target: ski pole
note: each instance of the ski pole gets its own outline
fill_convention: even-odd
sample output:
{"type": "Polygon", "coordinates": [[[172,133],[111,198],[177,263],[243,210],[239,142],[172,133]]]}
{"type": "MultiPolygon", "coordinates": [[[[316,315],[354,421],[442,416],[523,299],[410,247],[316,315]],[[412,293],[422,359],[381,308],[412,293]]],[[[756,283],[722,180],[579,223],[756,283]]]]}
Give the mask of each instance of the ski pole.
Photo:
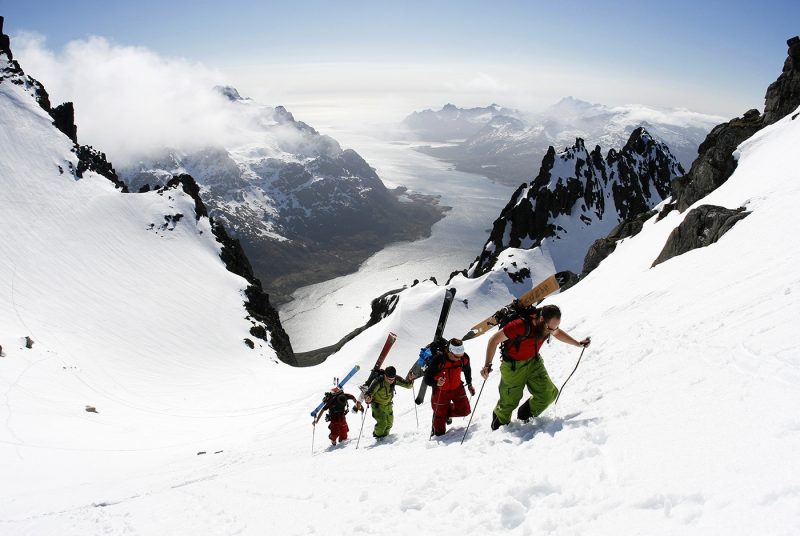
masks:
{"type": "Polygon", "coordinates": [[[586,348],[586,346],[583,346],[583,348],[574,369],[565,381],[560,390],[554,403],[554,406],[558,401],[565,386],[577,369],[586,348]]]}
{"type": "Polygon", "coordinates": [[[417,408],[416,399],[415,389],[412,380],[412,394],[414,398],[415,403],[413,405],[415,413],[416,422],[417,428],[417,432],[419,428],[419,421],[417,408]]]}
{"type": "Polygon", "coordinates": [[[313,423],[312,432],[312,441],[311,454],[313,457],[314,449],[315,434],[316,426],[316,422],[313,423]]]}
{"type": "Polygon", "coordinates": [[[437,400],[433,407],[433,411],[431,431],[429,438],[430,441],[433,438],[434,434],[434,426],[436,415],[438,409],[440,404],[441,394],[443,390],[440,386],[436,385],[438,386],[434,387],[439,389],[437,396],[437,400]]]}
{"type": "Polygon", "coordinates": [[[478,404],[487,379],[484,379],[479,392],[469,420],[460,444],[464,445],[463,444],[464,440],[466,436],[478,404]]]}
{"type": "MultiPolygon", "coordinates": [[[[360,429],[359,436],[357,442],[356,449],[358,449],[363,431],[364,424],[366,419],[366,409],[363,410],[361,429],[360,427],[360,429]]],[[[369,406],[371,410],[371,403],[369,406]]]]}

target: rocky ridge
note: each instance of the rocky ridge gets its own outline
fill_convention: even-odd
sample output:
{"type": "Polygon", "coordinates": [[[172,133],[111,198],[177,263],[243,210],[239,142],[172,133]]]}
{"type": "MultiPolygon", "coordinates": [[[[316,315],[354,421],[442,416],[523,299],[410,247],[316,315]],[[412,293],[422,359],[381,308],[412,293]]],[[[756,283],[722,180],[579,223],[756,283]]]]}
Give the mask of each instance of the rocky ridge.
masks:
{"type": "Polygon", "coordinates": [[[73,151],[78,157],[78,165],[75,169],[69,170],[77,178],[81,178],[86,170],[91,170],[107,178],[118,188],[124,192],[128,191],[126,185],[119,179],[112,165],[108,162],[104,153],[94,150],[91,146],[78,144],[77,127],[74,121],[74,107],[72,102],[66,102],[55,107],[51,106],[49,94],[40,82],[25,74],[17,61],[13,59],[9,36],[3,33],[4,17],[0,16],[0,56],[5,55],[6,59],[0,63],[0,83],[6,82],[23,87],[35,98],[40,107],[48,113],[53,119],[53,124],[73,142],[74,146],[73,151]]]}
{"type": "MultiPolygon", "coordinates": [[[[639,105],[611,107],[591,103],[572,97],[566,97],[542,112],[530,113],[497,114],[484,117],[484,124],[463,142],[442,146],[420,147],[420,151],[454,163],[458,169],[483,175],[508,185],[515,185],[528,180],[549,146],[565,146],[577,137],[595,142],[603,147],[619,147],[625,144],[631,131],[641,125],[656,139],[669,146],[672,153],[684,167],[688,167],[697,155],[697,148],[710,129],[721,118],[679,109],[660,109],[639,105]]],[[[437,140],[436,131],[440,126],[432,123],[428,130],[416,129],[422,139],[437,140]]]]}
{"type": "Polygon", "coordinates": [[[589,152],[579,137],[573,146],[557,154],[551,145],[542,162],[540,172],[534,180],[519,187],[494,223],[490,236],[481,253],[467,272],[470,277],[476,277],[492,269],[500,252],[508,248],[531,249],[545,244],[558,271],[580,272],[587,249],[595,239],[607,235],[610,229],[625,221],[648,211],[671,194],[670,181],[683,173],[683,169],[665,145],[657,141],[642,127],[633,131],[624,147],[619,151],[611,149],[604,158],[599,145],[589,152]]]}
{"type": "MultiPolygon", "coordinates": [[[[743,115],[713,128],[698,149],[698,156],[687,173],[672,182],[673,199],[662,208],[659,219],[674,210],[683,212],[728,180],[737,167],[735,148],[761,129],[772,124],[793,112],[800,106],[800,37],[795,36],[787,41],[788,51],[780,76],[767,89],[765,97],[765,108],[763,116],[757,109],[751,109],[743,115]]],[[[690,211],[668,239],[662,251],[654,262],[653,266],[693,249],[714,243],[737,222],[748,215],[743,207],[734,210],[708,205],[701,205],[690,211]]],[[[585,261],[582,276],[586,275],[614,250],[617,241],[637,234],[644,224],[640,217],[623,223],[608,236],[595,242],[591,247],[585,261]]]]}

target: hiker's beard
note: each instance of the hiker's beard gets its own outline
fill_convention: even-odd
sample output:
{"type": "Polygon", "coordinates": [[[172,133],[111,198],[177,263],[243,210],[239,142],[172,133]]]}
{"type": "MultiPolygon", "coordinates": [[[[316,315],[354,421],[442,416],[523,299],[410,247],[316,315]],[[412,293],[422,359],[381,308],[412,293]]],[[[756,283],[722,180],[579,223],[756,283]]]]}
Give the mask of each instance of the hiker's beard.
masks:
{"type": "Polygon", "coordinates": [[[547,334],[546,333],[546,328],[547,322],[541,317],[534,325],[534,334],[536,338],[540,340],[545,338],[547,334]]]}

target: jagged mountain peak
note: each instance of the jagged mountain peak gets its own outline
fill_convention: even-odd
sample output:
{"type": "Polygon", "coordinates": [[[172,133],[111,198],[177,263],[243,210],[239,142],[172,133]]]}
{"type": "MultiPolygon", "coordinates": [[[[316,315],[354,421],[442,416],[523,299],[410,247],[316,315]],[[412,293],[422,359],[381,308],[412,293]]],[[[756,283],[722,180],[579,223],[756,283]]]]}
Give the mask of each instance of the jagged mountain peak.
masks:
{"type": "Polygon", "coordinates": [[[494,224],[489,238],[478,258],[468,271],[469,276],[481,275],[492,269],[500,254],[509,247],[527,249],[541,246],[546,249],[558,271],[581,272],[585,253],[594,240],[604,236],[619,223],[647,211],[670,195],[670,182],[683,173],[683,169],[664,144],[657,141],[643,128],[637,128],[631,134],[626,145],[620,150],[611,149],[604,160],[599,144],[588,152],[583,138],[577,137],[573,145],[557,153],[551,145],[542,161],[539,173],[533,181],[519,188],[494,224]]]}
{"type": "Polygon", "coordinates": [[[247,101],[251,101],[251,99],[242,97],[236,88],[231,86],[215,86],[213,89],[225,98],[232,102],[247,101]]]}

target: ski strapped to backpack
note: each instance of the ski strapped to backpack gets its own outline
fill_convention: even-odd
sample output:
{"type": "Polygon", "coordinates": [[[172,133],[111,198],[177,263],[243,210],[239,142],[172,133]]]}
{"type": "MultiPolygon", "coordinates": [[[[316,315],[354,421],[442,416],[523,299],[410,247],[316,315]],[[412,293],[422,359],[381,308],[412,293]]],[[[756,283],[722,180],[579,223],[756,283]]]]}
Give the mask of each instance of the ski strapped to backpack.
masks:
{"type": "MultiPolygon", "coordinates": [[[[450,310],[455,297],[456,292],[456,288],[450,288],[445,291],[445,296],[433,340],[430,344],[420,350],[419,357],[407,374],[406,379],[409,379],[413,373],[414,378],[418,378],[422,376],[425,370],[430,363],[434,354],[445,347],[445,342],[442,337],[449,315],[450,310]]],[[[418,405],[423,403],[427,392],[427,386],[424,381],[420,383],[420,388],[415,400],[418,405]]]]}
{"type": "Polygon", "coordinates": [[[366,381],[359,387],[361,392],[359,396],[359,401],[363,401],[370,386],[382,373],[381,367],[393,345],[397,337],[394,333],[390,332],[380,353],[366,381]]]}
{"type": "Polygon", "coordinates": [[[469,332],[462,337],[464,341],[469,340],[486,332],[497,325],[504,325],[514,319],[529,314],[528,308],[539,302],[552,293],[557,291],[560,287],[555,275],[552,275],[543,281],[514,301],[481,322],[472,327],[469,332]]]}
{"type": "MultiPolygon", "coordinates": [[[[336,382],[336,387],[341,389],[360,369],[360,365],[355,365],[345,377],[339,381],[336,382]]],[[[310,414],[312,417],[316,417],[319,412],[324,406],[326,402],[324,399],[310,414]]]]}

